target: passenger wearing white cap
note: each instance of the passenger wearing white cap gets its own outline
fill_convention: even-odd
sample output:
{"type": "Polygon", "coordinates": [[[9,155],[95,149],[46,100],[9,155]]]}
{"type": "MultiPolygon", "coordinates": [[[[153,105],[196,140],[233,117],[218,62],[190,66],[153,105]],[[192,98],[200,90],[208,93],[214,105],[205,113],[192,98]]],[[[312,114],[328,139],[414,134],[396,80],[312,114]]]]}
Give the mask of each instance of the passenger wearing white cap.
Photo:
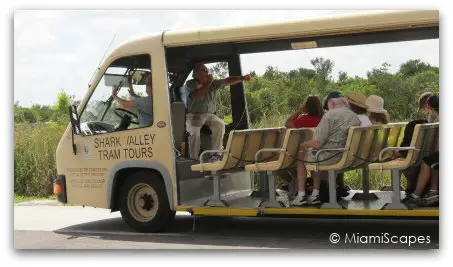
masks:
{"type": "Polygon", "coordinates": [[[378,124],[387,124],[389,121],[389,116],[388,112],[384,108],[384,100],[380,97],[376,95],[371,95],[367,98],[366,103],[368,115],[368,116],[370,120],[373,125],[378,124]]]}

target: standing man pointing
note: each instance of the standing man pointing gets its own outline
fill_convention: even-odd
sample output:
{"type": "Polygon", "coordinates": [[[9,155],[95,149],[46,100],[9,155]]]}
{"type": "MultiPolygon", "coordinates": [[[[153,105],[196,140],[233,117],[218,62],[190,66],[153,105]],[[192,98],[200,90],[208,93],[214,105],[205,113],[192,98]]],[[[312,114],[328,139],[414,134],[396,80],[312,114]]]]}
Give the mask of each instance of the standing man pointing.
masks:
{"type": "MultiPolygon", "coordinates": [[[[186,118],[186,128],[189,133],[189,154],[191,159],[199,159],[200,143],[200,133],[201,127],[205,124],[209,127],[212,133],[212,150],[220,150],[222,146],[222,142],[225,131],[225,123],[214,114],[216,110],[216,94],[217,90],[222,89],[226,86],[234,85],[244,81],[250,81],[251,75],[239,76],[234,76],[218,80],[214,80],[212,75],[208,71],[207,67],[201,63],[196,63],[193,70],[193,79],[186,81],[185,88],[188,96],[187,105],[188,112],[186,118]]],[[[220,155],[214,154],[210,161],[215,161],[220,160],[220,155]]]]}

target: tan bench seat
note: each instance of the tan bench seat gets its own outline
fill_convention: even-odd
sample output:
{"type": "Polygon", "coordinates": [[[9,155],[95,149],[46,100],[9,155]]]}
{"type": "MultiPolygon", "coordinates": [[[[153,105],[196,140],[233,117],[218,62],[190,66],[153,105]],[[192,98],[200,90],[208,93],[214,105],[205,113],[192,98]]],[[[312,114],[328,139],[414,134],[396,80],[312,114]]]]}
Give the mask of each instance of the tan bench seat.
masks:
{"type": "MultiPolygon", "coordinates": [[[[326,203],[322,208],[340,208],[340,206],[336,201],[336,174],[356,169],[362,169],[363,194],[356,194],[355,199],[377,199],[376,195],[369,192],[369,173],[367,168],[369,164],[378,160],[380,151],[387,146],[396,146],[403,133],[407,123],[391,123],[393,124],[371,126],[367,127],[351,127],[344,148],[332,149],[342,155],[341,159],[337,162],[333,164],[311,163],[306,163],[307,171],[325,171],[329,172],[329,188],[333,188],[329,192],[330,203],[326,203]]],[[[272,150],[280,153],[278,160],[261,163],[257,160],[255,164],[249,164],[244,168],[249,171],[264,171],[271,175],[269,187],[273,184],[272,172],[284,169],[297,164],[298,150],[300,144],[311,139],[315,128],[311,128],[309,133],[305,131],[308,129],[293,129],[287,130],[282,148],[276,148],[272,150]]],[[[327,150],[323,149],[314,152],[319,154],[327,150]]],[[[391,157],[393,153],[387,153],[385,157],[391,157]]],[[[271,203],[274,195],[269,197],[271,203]]],[[[275,202],[270,204],[275,206],[275,202]]],[[[270,187],[270,193],[273,191],[270,187]]]]}
{"type": "MultiPolygon", "coordinates": [[[[243,168],[247,163],[254,162],[254,158],[257,151],[263,148],[273,148],[281,146],[281,137],[284,130],[283,126],[278,128],[265,128],[261,129],[239,130],[230,132],[226,147],[224,150],[217,151],[213,150],[204,151],[200,156],[200,164],[192,165],[191,167],[192,171],[218,171],[236,168],[243,168]],[[215,162],[203,162],[203,157],[207,154],[211,154],[214,153],[222,153],[222,160],[215,162]]],[[[276,153],[268,153],[263,157],[269,160],[272,160],[272,156],[276,153]]]]}
{"type": "Polygon", "coordinates": [[[336,209],[343,208],[337,203],[336,188],[336,177],[338,173],[342,173],[349,170],[358,169],[363,167],[369,157],[370,152],[373,145],[373,138],[375,131],[379,126],[371,126],[369,127],[350,127],[345,145],[343,148],[327,149],[322,149],[312,152],[316,154],[316,158],[324,151],[337,151],[338,155],[340,158],[338,162],[331,164],[323,164],[322,162],[316,163],[307,163],[305,164],[307,171],[314,171],[312,172],[324,171],[328,171],[329,195],[329,203],[323,203],[322,208],[336,209]]]}
{"type": "Polygon", "coordinates": [[[300,144],[312,138],[315,128],[302,128],[298,129],[287,129],[283,141],[282,146],[277,148],[265,148],[257,151],[255,157],[255,163],[244,166],[246,171],[262,172],[260,171],[267,172],[269,192],[268,200],[261,203],[260,207],[280,207],[284,204],[276,202],[275,185],[275,177],[274,172],[277,171],[287,169],[296,165],[297,163],[298,152],[300,144]],[[260,162],[264,156],[265,153],[277,153],[278,157],[276,160],[264,162],[260,162]]]}
{"type": "Polygon", "coordinates": [[[427,124],[419,124],[415,126],[410,146],[406,147],[389,146],[381,150],[379,156],[379,162],[367,165],[370,170],[391,170],[392,184],[393,191],[392,198],[392,202],[387,205],[384,209],[407,209],[407,206],[401,202],[400,185],[401,172],[414,165],[420,164],[422,158],[434,152],[438,151],[439,123],[429,123],[427,124]],[[384,160],[386,153],[391,152],[400,151],[405,150],[409,152],[405,158],[394,159],[386,162],[384,160]]]}
{"type": "MultiPolygon", "coordinates": [[[[284,130],[284,127],[270,128],[244,130],[230,131],[226,147],[224,150],[212,150],[204,151],[200,156],[200,164],[192,165],[191,167],[192,171],[207,172],[213,177],[213,185],[214,193],[213,197],[208,200],[204,205],[217,206],[224,206],[228,204],[220,199],[220,180],[219,176],[233,172],[239,171],[243,171],[245,165],[255,161],[255,155],[258,150],[265,148],[273,148],[281,146],[281,141],[284,130]],[[215,162],[203,162],[204,155],[218,153],[222,154],[222,160],[215,162]]],[[[266,160],[273,161],[278,155],[273,152],[268,152],[261,155],[263,156],[262,160],[266,160]]]]}
{"type": "Polygon", "coordinates": [[[262,149],[256,152],[255,159],[255,163],[244,166],[247,171],[274,171],[288,168],[292,166],[296,161],[298,156],[298,152],[300,144],[311,139],[313,135],[315,128],[300,128],[298,129],[287,129],[285,133],[282,146],[274,148],[268,149],[262,149]],[[258,157],[266,152],[273,152],[278,154],[278,158],[274,161],[260,162],[261,157],[258,157]]]}
{"type": "MultiPolygon", "coordinates": [[[[391,146],[397,146],[400,142],[403,137],[404,133],[404,129],[408,123],[405,122],[401,122],[397,123],[391,123],[383,125],[371,126],[374,131],[373,135],[373,139],[371,149],[367,159],[362,168],[362,193],[355,193],[352,199],[357,200],[374,200],[378,199],[377,195],[370,192],[369,172],[368,165],[379,161],[379,155],[382,149],[391,146]]],[[[390,151],[384,154],[383,160],[386,160],[390,158],[394,158],[394,153],[390,151]]]]}
{"type": "MultiPolygon", "coordinates": [[[[329,183],[329,203],[325,203],[321,208],[340,208],[341,206],[337,203],[336,188],[336,177],[338,173],[343,173],[347,171],[358,169],[362,169],[362,175],[363,193],[353,197],[356,199],[368,200],[377,198],[376,195],[369,193],[369,178],[368,165],[373,162],[377,161],[380,150],[389,145],[396,145],[402,133],[406,123],[395,123],[384,125],[376,125],[365,127],[351,127],[349,130],[347,140],[344,148],[330,149],[332,151],[337,151],[341,156],[340,160],[334,164],[310,163],[306,164],[307,171],[327,171],[329,183]]],[[[315,152],[319,154],[326,150],[322,149],[315,152]]]]}

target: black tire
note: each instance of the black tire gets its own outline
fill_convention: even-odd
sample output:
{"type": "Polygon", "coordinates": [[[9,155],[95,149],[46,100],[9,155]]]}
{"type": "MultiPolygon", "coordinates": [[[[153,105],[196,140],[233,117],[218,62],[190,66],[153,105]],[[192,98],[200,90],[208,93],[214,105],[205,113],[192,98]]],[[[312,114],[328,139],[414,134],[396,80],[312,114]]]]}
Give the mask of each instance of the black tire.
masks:
{"type": "Polygon", "coordinates": [[[164,183],[159,176],[148,171],[140,171],[129,176],[121,187],[119,203],[119,208],[123,219],[129,227],[138,232],[159,232],[165,230],[166,227],[170,225],[173,220],[175,215],[175,211],[170,210],[169,203],[164,183]]]}

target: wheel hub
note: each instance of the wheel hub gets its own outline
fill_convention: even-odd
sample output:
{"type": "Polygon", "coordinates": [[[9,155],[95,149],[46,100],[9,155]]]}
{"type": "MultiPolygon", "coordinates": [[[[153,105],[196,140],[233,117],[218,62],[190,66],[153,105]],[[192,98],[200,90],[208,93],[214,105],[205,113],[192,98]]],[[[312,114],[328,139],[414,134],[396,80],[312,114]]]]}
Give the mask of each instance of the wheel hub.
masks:
{"type": "Polygon", "coordinates": [[[143,209],[147,211],[150,211],[154,206],[154,202],[152,196],[148,194],[144,194],[139,201],[139,206],[143,209]]]}
{"type": "Polygon", "coordinates": [[[128,208],[132,217],[138,221],[145,222],[152,220],[155,216],[158,210],[159,204],[159,200],[156,191],[152,187],[147,184],[140,183],[133,186],[130,190],[128,194],[128,208]]]}

